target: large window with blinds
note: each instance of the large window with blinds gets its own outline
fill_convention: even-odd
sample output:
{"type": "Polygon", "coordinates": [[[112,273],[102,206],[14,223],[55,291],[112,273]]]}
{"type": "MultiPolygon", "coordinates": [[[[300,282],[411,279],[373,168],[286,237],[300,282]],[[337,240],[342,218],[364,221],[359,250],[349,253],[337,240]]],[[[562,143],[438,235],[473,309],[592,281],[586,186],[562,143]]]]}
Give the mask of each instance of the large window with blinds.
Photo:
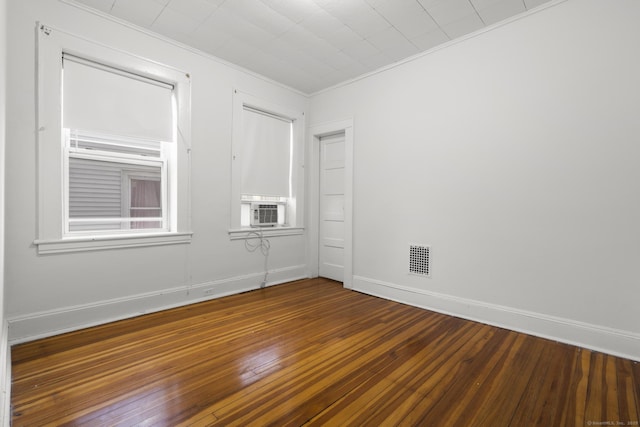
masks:
{"type": "Polygon", "coordinates": [[[246,105],[243,108],[243,139],[240,149],[240,154],[243,160],[241,175],[241,225],[245,227],[251,225],[251,203],[265,203],[276,206],[278,211],[277,220],[278,225],[283,226],[289,224],[287,217],[287,206],[292,200],[292,191],[293,119],[246,105]]]}
{"type": "Polygon", "coordinates": [[[34,242],[41,254],[190,243],[192,234],[190,227],[190,165],[191,147],[190,100],[191,86],[189,73],[130,52],[116,49],[40,24],[38,28],[37,89],[38,104],[37,189],[37,237],[34,242]]]}
{"type": "Polygon", "coordinates": [[[62,60],[63,72],[63,137],[65,168],[65,220],[66,232],[71,234],[160,231],[168,230],[167,188],[168,160],[175,147],[175,121],[173,117],[173,86],[168,84],[104,64],[65,53],[62,60]]]}
{"type": "Polygon", "coordinates": [[[247,94],[236,91],[234,95],[234,116],[232,188],[232,220],[230,233],[232,237],[243,238],[245,230],[261,226],[263,233],[296,234],[301,231],[301,210],[300,201],[303,175],[303,151],[304,113],[267,102],[247,94]],[[262,220],[257,224],[256,206],[266,207],[269,212],[266,228],[261,224],[262,220]],[[277,215],[273,215],[273,210],[277,210],[277,215]]]}

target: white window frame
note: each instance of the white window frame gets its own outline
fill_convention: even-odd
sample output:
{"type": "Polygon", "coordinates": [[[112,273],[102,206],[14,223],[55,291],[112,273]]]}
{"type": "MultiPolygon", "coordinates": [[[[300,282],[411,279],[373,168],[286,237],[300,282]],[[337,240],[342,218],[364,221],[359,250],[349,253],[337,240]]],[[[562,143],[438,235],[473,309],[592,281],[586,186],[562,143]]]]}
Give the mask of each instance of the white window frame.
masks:
{"type": "MultiPolygon", "coordinates": [[[[42,24],[38,24],[38,115],[37,119],[38,127],[38,226],[35,244],[40,254],[189,243],[191,239],[190,198],[190,157],[191,153],[190,110],[190,78],[187,73],[120,50],[109,47],[42,24]],[[63,136],[62,121],[62,56],[63,52],[91,60],[174,85],[176,125],[177,129],[176,148],[167,160],[173,166],[166,168],[167,202],[167,225],[165,230],[154,229],[148,233],[130,229],[128,233],[69,233],[65,222],[68,215],[68,200],[64,200],[69,177],[65,177],[65,147],[62,141],[63,136]]],[[[117,152],[108,154],[117,157],[117,152]]]]}
{"type": "Polygon", "coordinates": [[[231,220],[229,232],[231,240],[251,238],[249,233],[257,228],[241,225],[241,218],[242,205],[252,202],[243,199],[241,184],[242,160],[239,154],[244,135],[243,122],[243,115],[246,107],[261,111],[292,120],[293,126],[292,130],[291,193],[286,202],[286,223],[275,227],[267,227],[259,228],[265,237],[300,235],[304,233],[304,203],[303,199],[304,179],[304,142],[305,116],[304,112],[280,106],[235,89],[233,93],[233,119],[232,152],[231,212],[231,220]]]}

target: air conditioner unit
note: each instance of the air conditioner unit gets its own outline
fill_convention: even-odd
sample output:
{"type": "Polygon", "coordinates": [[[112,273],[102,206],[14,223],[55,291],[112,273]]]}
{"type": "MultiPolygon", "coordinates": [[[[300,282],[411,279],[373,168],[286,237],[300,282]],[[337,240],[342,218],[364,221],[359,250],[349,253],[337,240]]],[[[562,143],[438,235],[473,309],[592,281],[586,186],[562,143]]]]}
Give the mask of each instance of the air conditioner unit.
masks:
{"type": "Polygon", "coordinates": [[[251,203],[251,221],[250,223],[252,227],[264,227],[277,226],[278,222],[278,204],[273,204],[251,203]]]}

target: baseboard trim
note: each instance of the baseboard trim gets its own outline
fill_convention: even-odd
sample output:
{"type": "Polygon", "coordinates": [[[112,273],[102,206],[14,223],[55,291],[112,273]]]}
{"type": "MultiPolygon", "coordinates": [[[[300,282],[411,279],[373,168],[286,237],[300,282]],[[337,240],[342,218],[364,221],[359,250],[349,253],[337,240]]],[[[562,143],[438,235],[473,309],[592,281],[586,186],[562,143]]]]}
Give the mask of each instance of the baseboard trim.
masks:
{"type": "Polygon", "coordinates": [[[459,297],[422,290],[354,275],[353,290],[402,303],[445,314],[565,343],[633,360],[640,361],[640,334],[567,319],[459,297]]]}
{"type": "Polygon", "coordinates": [[[2,324],[2,329],[0,332],[0,369],[2,370],[0,373],[0,425],[4,427],[10,426],[11,420],[11,357],[8,334],[8,330],[9,326],[6,320],[2,324]]]}
{"type": "MultiPolygon", "coordinates": [[[[213,299],[257,289],[259,288],[264,277],[264,273],[255,273],[246,275],[206,282],[195,285],[182,286],[151,293],[140,294],[122,298],[100,301],[89,304],[65,307],[60,309],[28,314],[23,316],[9,318],[8,342],[12,345],[60,334],[115,321],[213,299]]],[[[277,269],[269,270],[267,286],[272,286],[309,277],[305,265],[277,269]]]]}

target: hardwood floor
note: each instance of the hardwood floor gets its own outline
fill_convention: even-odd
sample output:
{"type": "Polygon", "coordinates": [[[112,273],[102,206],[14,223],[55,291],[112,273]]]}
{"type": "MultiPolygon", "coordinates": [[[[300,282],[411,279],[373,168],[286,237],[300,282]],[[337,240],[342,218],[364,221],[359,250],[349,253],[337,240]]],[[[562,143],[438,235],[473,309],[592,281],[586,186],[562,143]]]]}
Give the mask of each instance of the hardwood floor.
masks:
{"type": "Polygon", "coordinates": [[[12,426],[75,425],[96,426],[131,425],[178,426],[241,425],[305,425],[537,426],[638,425],[640,408],[640,366],[636,362],[439,314],[346,290],[339,283],[314,278],[139,317],[13,347],[12,426]]]}

